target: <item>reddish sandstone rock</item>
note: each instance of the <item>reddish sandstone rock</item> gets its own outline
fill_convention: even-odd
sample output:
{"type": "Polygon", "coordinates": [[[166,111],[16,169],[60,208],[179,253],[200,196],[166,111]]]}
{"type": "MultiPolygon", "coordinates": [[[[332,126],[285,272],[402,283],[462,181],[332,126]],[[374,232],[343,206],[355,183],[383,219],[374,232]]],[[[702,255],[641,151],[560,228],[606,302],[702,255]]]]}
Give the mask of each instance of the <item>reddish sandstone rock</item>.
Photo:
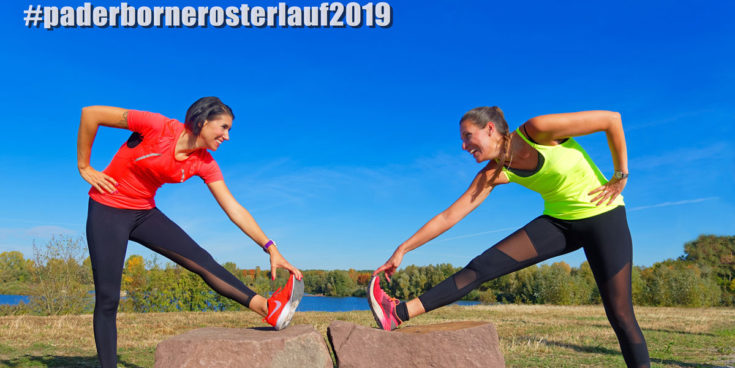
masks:
{"type": "Polygon", "coordinates": [[[279,367],[297,368],[314,367],[333,367],[331,356],[322,336],[311,325],[295,325],[281,331],[276,331],[271,328],[234,329],[230,328],[205,328],[193,330],[158,343],[155,356],[155,368],[196,368],[279,367]]]}
{"type": "Polygon", "coordinates": [[[390,332],[341,321],[333,321],[328,328],[328,336],[340,368],[385,367],[496,367],[505,367],[504,359],[499,347],[498,335],[493,324],[485,322],[454,322],[431,325],[406,327],[390,332]]]}

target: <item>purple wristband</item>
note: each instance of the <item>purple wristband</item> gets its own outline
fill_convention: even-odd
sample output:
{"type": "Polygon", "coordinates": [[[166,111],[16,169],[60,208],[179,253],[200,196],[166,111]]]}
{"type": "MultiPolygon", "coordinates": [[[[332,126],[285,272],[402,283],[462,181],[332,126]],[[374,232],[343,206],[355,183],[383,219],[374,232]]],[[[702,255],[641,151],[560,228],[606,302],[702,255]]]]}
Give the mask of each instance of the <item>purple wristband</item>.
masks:
{"type": "Polygon", "coordinates": [[[270,246],[275,244],[275,242],[271,240],[270,240],[262,247],[263,251],[267,253],[267,250],[270,246]]]}

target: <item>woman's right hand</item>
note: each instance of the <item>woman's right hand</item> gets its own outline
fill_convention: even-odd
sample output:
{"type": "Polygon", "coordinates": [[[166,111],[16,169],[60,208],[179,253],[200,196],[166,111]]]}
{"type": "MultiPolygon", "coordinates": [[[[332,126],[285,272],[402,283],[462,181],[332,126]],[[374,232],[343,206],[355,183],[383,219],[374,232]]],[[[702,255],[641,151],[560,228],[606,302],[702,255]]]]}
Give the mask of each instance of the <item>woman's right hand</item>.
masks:
{"type": "Polygon", "coordinates": [[[87,166],[83,168],[79,167],[79,172],[83,179],[93,186],[95,189],[101,193],[106,192],[113,193],[117,192],[116,186],[118,185],[117,181],[108,175],[102,172],[96,170],[90,166],[87,166]]]}
{"type": "Polygon", "coordinates": [[[266,252],[270,255],[271,273],[272,280],[276,280],[276,273],[278,268],[282,268],[287,270],[291,273],[294,274],[297,280],[302,280],[303,276],[302,272],[297,268],[293,266],[282,256],[277,248],[275,244],[270,246],[266,252]]]}
{"type": "Polygon", "coordinates": [[[388,282],[391,282],[390,277],[394,274],[401,263],[405,253],[398,249],[397,249],[387,262],[376,270],[374,271],[373,276],[374,276],[381,272],[385,272],[385,276],[388,282]]]}

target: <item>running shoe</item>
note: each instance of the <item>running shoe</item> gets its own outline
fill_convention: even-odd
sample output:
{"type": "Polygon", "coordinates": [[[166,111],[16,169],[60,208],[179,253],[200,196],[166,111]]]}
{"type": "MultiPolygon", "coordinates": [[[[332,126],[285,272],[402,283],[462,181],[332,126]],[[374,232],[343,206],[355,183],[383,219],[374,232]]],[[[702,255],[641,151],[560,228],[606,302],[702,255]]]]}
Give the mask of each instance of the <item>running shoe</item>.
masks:
{"type": "Polygon", "coordinates": [[[396,307],[400,302],[399,300],[388,296],[380,287],[380,280],[379,276],[373,276],[368,287],[368,293],[369,305],[373,315],[379,327],[387,331],[395,330],[402,322],[398,317],[396,313],[396,307]]]}
{"type": "Polygon", "coordinates": [[[297,280],[295,275],[291,274],[287,283],[284,287],[278,289],[267,299],[268,313],[267,317],[264,317],[263,321],[271,325],[277,330],[281,330],[287,327],[291,320],[303,296],[304,288],[303,280],[297,280]]]}

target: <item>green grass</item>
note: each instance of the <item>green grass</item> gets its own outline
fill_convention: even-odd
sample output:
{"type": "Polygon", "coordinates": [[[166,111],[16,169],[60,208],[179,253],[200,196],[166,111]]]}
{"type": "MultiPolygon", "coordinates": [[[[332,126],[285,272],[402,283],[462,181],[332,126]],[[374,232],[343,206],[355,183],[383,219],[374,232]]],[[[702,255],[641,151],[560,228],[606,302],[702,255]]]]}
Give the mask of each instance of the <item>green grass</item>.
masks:
{"type": "MultiPolygon", "coordinates": [[[[495,323],[500,339],[500,344],[508,367],[624,367],[616,338],[606,319],[601,306],[572,306],[496,305],[498,306],[445,307],[409,321],[406,325],[419,325],[466,320],[488,321],[495,323]]],[[[735,308],[674,308],[640,307],[635,310],[647,341],[654,367],[720,367],[735,366],[735,308]]],[[[91,315],[52,317],[18,316],[0,317],[0,367],[95,367],[97,363],[93,337],[91,315]]],[[[118,320],[118,350],[121,367],[141,368],[153,366],[156,345],[162,340],[195,328],[208,327],[227,327],[238,328],[264,326],[258,316],[251,312],[201,312],[197,313],[152,313],[146,314],[120,313],[118,320]]],[[[326,337],[327,326],[334,320],[342,320],[368,326],[374,324],[370,312],[305,312],[296,314],[293,324],[311,324],[326,337]]]]}

